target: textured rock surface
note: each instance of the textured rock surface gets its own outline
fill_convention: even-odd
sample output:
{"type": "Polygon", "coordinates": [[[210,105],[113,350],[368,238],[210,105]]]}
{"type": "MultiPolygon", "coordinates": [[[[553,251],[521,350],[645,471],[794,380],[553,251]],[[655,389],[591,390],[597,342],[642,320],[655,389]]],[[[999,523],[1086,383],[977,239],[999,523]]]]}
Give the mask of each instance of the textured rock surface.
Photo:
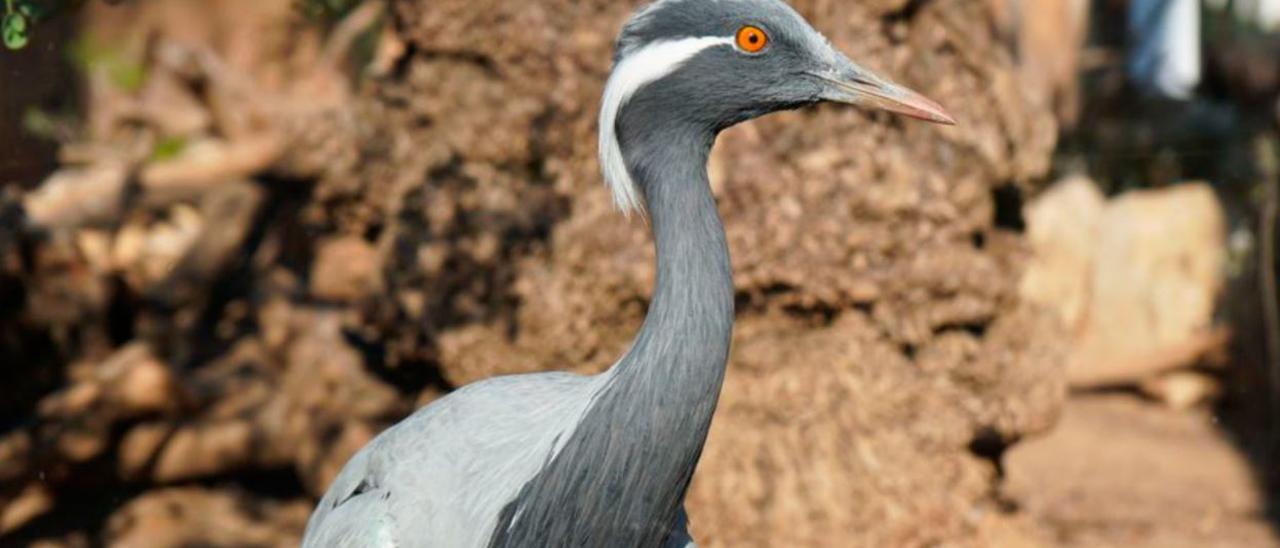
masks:
{"type": "Polygon", "coordinates": [[[1043,101],[1054,109],[1063,126],[1075,126],[1079,119],[1082,99],[1078,81],[1083,47],[1089,34],[1091,3],[1087,0],[987,0],[993,11],[995,23],[1009,42],[1015,45],[1020,75],[1035,99],[1043,101]]]}
{"type": "Polygon", "coordinates": [[[1023,209],[1027,227],[1027,239],[1032,251],[1032,259],[1020,283],[1020,293],[1026,300],[1051,309],[1062,323],[1074,332],[1079,331],[1088,318],[1092,294],[1091,277],[1100,221],[1106,206],[1106,198],[1092,181],[1084,177],[1074,177],[1054,184],[1023,209]]]}
{"type": "MultiPolygon", "coordinates": [[[[297,502],[320,492],[347,456],[385,425],[458,385],[496,374],[554,369],[598,372],[619,356],[642,319],[652,281],[652,253],[643,222],[616,215],[596,172],[594,125],[613,35],[636,4],[596,1],[393,1],[388,28],[374,33],[356,84],[344,73],[343,32],[375,18],[362,8],[324,34],[295,20],[285,0],[208,2],[208,14],[162,2],[92,9],[89,26],[149,74],[142,86],[124,89],[101,74],[91,77],[85,141],[64,146],[91,166],[120,165],[142,188],[127,195],[117,222],[101,223],[72,211],[46,214],[60,222],[19,236],[34,253],[0,247],[3,283],[21,289],[5,300],[0,325],[7,351],[30,364],[30,387],[6,407],[0,473],[1,522],[22,539],[137,539],[132,523],[156,523],[171,544],[273,544],[300,532],[297,502]],[[143,358],[119,389],[100,376],[124,346],[143,358]],[[163,386],[174,395],[166,406],[137,395],[136,383],[163,386]],[[209,529],[206,515],[225,515],[229,529],[209,529]],[[185,508],[178,519],[156,513],[166,504],[185,508]],[[192,482],[235,488],[174,489],[192,482]],[[59,502],[78,498],[89,514],[59,502]]],[[[689,499],[694,532],[706,546],[1036,545],[1038,528],[997,499],[997,458],[1006,445],[1051,426],[1062,400],[1060,329],[1017,295],[1027,252],[1018,234],[996,226],[996,187],[1028,188],[1046,170],[1056,128],[1042,100],[1025,94],[1009,53],[991,26],[986,2],[810,1],[795,4],[851,56],[945,103],[962,124],[944,129],[854,110],[829,108],[781,114],[731,130],[721,140],[711,168],[734,259],[740,321],[724,399],[689,499]]]]}

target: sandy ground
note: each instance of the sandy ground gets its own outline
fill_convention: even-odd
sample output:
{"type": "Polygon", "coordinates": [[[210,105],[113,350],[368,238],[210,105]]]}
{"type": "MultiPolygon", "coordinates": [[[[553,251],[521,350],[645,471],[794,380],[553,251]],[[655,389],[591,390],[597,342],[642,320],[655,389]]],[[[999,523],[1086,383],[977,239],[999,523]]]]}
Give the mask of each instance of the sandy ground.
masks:
{"type": "Polygon", "coordinates": [[[1280,546],[1280,542],[1265,519],[1265,498],[1255,482],[1249,462],[1222,431],[1210,410],[1174,411],[1126,394],[1077,395],[1069,401],[1061,424],[1044,438],[1016,445],[1006,457],[1006,493],[1049,530],[1058,545],[1086,547],[1255,547],[1280,546]]]}

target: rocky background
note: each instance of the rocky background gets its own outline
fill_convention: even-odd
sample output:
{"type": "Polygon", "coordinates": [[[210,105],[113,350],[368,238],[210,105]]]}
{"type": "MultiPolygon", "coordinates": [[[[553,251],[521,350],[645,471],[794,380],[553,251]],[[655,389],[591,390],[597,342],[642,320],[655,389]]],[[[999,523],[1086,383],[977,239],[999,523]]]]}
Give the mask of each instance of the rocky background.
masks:
{"type": "MultiPolygon", "coordinates": [[[[348,457],[379,430],[457,387],[492,375],[547,370],[600,371],[616,360],[641,322],[654,276],[645,223],[615,213],[595,162],[595,117],[616,31],[639,2],[462,0],[421,1],[141,0],[86,4],[43,21],[28,49],[0,54],[0,67],[42,87],[4,104],[5,151],[0,163],[0,544],[20,546],[287,546],[296,544],[312,504],[348,457]]],[[[1189,545],[1256,546],[1271,542],[1262,483],[1214,425],[1213,407],[1228,393],[1230,322],[1213,320],[1223,288],[1227,221],[1213,190],[1204,184],[1115,198],[1083,178],[1051,185],[1061,125],[1073,125],[1083,111],[1075,80],[1086,32],[1084,3],[1070,0],[1026,4],[1015,0],[806,0],[793,3],[851,57],[945,103],[961,124],[947,129],[836,107],[781,114],[728,131],[710,165],[734,260],[739,322],[724,397],[688,501],[694,535],[703,546],[922,546],[1189,545]]]]}

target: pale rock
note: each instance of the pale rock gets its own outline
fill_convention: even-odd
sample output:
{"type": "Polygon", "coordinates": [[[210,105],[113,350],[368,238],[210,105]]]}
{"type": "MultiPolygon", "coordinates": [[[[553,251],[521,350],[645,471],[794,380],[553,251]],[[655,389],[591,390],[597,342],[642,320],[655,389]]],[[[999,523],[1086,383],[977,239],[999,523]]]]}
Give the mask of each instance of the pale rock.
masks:
{"type": "Polygon", "coordinates": [[[1158,373],[1194,363],[1205,352],[1225,344],[1227,335],[1211,330],[1216,299],[1222,287],[1225,255],[1225,220],[1217,198],[1206,184],[1189,184],[1154,190],[1134,191],[1107,202],[1090,181],[1078,177],[1059,183],[1026,207],[1027,238],[1034,255],[1019,285],[1023,299],[1053,311],[1072,334],[1072,352],[1067,375],[1073,387],[1136,383],[1158,373]]]}
{"type": "Polygon", "coordinates": [[[166,444],[157,461],[153,472],[154,480],[160,482],[172,482],[210,476],[238,469],[250,462],[253,440],[252,426],[245,421],[231,420],[192,425],[181,428],[175,432],[166,444]]]}
{"type": "Polygon", "coordinates": [[[319,246],[319,250],[311,272],[311,291],[318,299],[342,302],[350,302],[362,299],[378,291],[381,286],[381,262],[376,250],[362,239],[355,237],[342,237],[322,242],[319,246]]]}
{"type": "Polygon", "coordinates": [[[152,462],[168,437],[173,430],[173,425],[166,423],[150,423],[137,426],[130,430],[123,438],[118,449],[118,461],[117,468],[123,478],[138,479],[152,462]]]}
{"type": "Polygon", "coordinates": [[[147,345],[140,343],[133,343],[122,348],[102,363],[96,372],[97,381],[105,388],[106,396],[124,418],[174,409],[178,399],[177,383],[168,365],[158,359],[147,345]]]}
{"type": "Polygon", "coordinates": [[[1193,371],[1175,371],[1150,379],[1140,385],[1144,393],[1156,398],[1169,407],[1175,410],[1187,410],[1210,401],[1222,392],[1219,382],[1215,379],[1205,374],[1193,371]]]}
{"type": "Polygon", "coordinates": [[[1026,238],[1034,253],[1020,284],[1021,295],[1028,301],[1045,307],[1054,312],[1060,321],[1070,328],[1078,328],[1084,320],[1090,296],[1089,278],[1098,229],[1107,200],[1091,180],[1083,177],[1072,177],[1056,184],[1023,209],[1027,229],[1026,238]]]}
{"type": "Polygon", "coordinates": [[[39,404],[38,410],[40,415],[45,416],[71,417],[85,413],[92,406],[98,402],[102,394],[101,386],[91,382],[85,382],[76,384],[65,390],[42,400],[39,404]]]}
{"type": "Polygon", "coordinates": [[[58,455],[70,462],[80,463],[87,462],[101,455],[106,449],[108,442],[108,433],[103,429],[94,425],[88,426],[74,426],[58,436],[56,443],[58,455]]]}
{"type": "Polygon", "coordinates": [[[51,493],[41,483],[30,483],[15,497],[0,506],[0,536],[11,532],[52,509],[55,502],[51,493]]]}
{"type": "Polygon", "coordinates": [[[104,230],[92,229],[83,229],[76,234],[76,245],[82,257],[96,275],[105,275],[112,272],[112,243],[110,234],[104,230]]]}
{"type": "Polygon", "coordinates": [[[1107,372],[1102,370],[1118,362],[1139,358],[1178,344],[1211,328],[1216,300],[1223,285],[1223,266],[1225,259],[1225,222],[1222,209],[1211,188],[1204,184],[1189,184],[1162,189],[1131,192],[1112,201],[1101,220],[1090,280],[1089,319],[1079,333],[1078,344],[1067,375],[1075,383],[1107,372]]]}
{"type": "Polygon", "coordinates": [[[123,164],[106,162],[87,168],[68,168],[54,173],[36,190],[28,194],[22,202],[28,223],[43,229],[75,228],[96,222],[115,219],[119,213],[126,184],[127,169],[123,164]]]}

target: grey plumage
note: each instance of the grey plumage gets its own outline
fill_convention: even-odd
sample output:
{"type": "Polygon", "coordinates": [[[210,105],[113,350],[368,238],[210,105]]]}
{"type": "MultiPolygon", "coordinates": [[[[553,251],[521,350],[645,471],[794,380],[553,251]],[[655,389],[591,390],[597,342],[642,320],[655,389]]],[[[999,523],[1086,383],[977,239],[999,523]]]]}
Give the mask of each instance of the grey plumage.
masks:
{"type": "Polygon", "coordinates": [[[630,164],[649,204],[659,256],[655,294],[646,321],[630,352],[608,374],[609,380],[563,450],[526,485],[504,514],[492,547],[542,546],[552,538],[566,546],[655,546],[667,535],[700,454],[724,374],[733,320],[733,293],[727,246],[704,169],[710,139],[700,130],[673,127],[668,131],[623,139],[627,151],[638,150],[630,164]],[[646,139],[662,139],[661,143],[640,143],[646,139]]]}
{"type": "Polygon", "coordinates": [[[624,208],[637,193],[649,212],[658,258],[654,297],[642,328],[627,354],[606,372],[595,376],[549,373],[495,378],[462,388],[387,430],[351,459],[330,488],[308,523],[304,546],[388,546],[495,547],[576,546],[643,547],[692,545],[681,504],[702,450],[724,376],[732,332],[734,294],[725,235],[707,179],[706,160],[718,132],[732,125],[770,112],[829,100],[872,105],[942,122],[950,121],[939,107],[852,64],[780,0],[663,0],[639,12],[622,31],[602,114],[602,160],[608,180],[624,208]],[[746,24],[766,29],[769,45],[757,53],[737,49],[732,38],[746,24]]]}

